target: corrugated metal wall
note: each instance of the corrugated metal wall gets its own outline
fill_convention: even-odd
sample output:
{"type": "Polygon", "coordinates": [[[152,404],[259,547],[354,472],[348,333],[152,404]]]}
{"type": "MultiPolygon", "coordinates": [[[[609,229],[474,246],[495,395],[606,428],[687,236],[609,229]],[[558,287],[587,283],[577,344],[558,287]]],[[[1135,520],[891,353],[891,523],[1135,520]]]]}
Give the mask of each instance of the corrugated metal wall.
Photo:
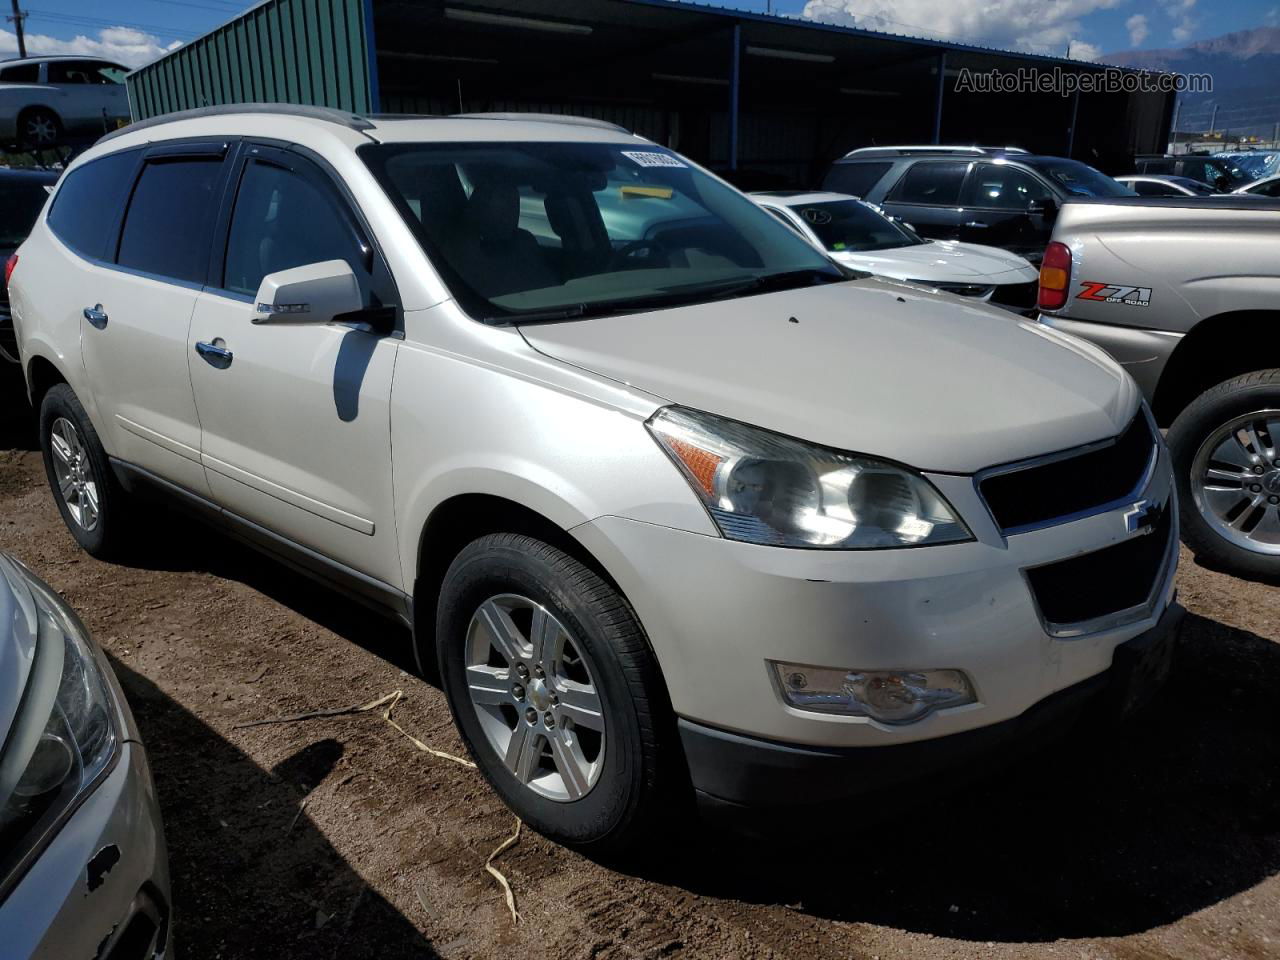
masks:
{"type": "Polygon", "coordinates": [[[365,0],[268,0],[242,16],[156,62],[131,74],[127,79],[132,115],[135,120],[195,107],[242,102],[281,102],[327,106],[364,114],[375,110],[375,82],[369,73],[371,29],[365,0]]]}

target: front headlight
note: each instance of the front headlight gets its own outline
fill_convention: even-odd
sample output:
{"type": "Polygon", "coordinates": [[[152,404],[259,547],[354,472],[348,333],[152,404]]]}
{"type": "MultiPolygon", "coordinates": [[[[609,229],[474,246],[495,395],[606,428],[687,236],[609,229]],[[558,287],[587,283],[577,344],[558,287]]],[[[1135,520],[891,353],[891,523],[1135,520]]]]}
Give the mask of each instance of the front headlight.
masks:
{"type": "Polygon", "coordinates": [[[948,543],[971,539],[971,534],[935,489],[924,478],[900,466],[857,455],[835,451],[694,410],[669,406],[659,411],[648,421],[649,430],[684,474],[726,538],[761,544],[839,549],[869,549],[948,543]]]}
{"type": "Polygon", "coordinates": [[[88,636],[60,599],[19,564],[0,557],[0,572],[9,582],[18,601],[14,629],[32,629],[36,637],[32,667],[17,716],[0,755],[0,882],[57,824],[62,814],[93,786],[114,759],[122,734],[117,728],[116,709],[88,636]]]}

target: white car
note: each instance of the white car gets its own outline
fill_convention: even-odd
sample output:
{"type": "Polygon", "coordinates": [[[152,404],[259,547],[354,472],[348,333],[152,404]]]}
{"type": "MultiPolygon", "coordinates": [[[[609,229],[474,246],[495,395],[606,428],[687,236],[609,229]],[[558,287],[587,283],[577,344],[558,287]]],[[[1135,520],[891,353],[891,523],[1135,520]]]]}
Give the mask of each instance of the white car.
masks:
{"type": "Polygon", "coordinates": [[[171,956],[170,891],[165,838],[148,762],[133,716],[106,658],[73,611],[58,594],[13,557],[0,552],[0,935],[5,957],[45,960],[79,957],[163,959],[171,956]]]}
{"type": "Polygon", "coordinates": [[[73,162],[9,269],[14,317],[54,498],[73,536],[98,556],[128,549],[137,495],[157,490],[410,626],[420,665],[437,664],[456,723],[482,773],[524,822],[565,843],[600,850],[642,841],[690,793],[720,811],[835,808],[878,786],[933,792],[971,755],[1114,702],[1134,702],[1159,681],[1172,649],[1177,528],[1168,456],[1135,384],[1102,350],[980,304],[877,278],[855,279],[739,192],[674,152],[608,124],[508,118],[369,119],[315,108],[243,104],[146,121],[106,138],[73,162]],[[645,215],[606,219],[601,210],[624,205],[645,215]]]}
{"type": "Polygon", "coordinates": [[[126,123],[130,115],[127,91],[124,82],[128,68],[104,59],[79,56],[51,56],[0,61],[0,146],[9,145],[39,149],[57,146],[65,140],[78,138],[91,140],[126,123]]]}
{"type": "Polygon", "coordinates": [[[1118,182],[1140,196],[1171,197],[1202,197],[1215,195],[1220,192],[1207,184],[1189,177],[1160,174],[1133,174],[1114,178],[1118,182]]]}
{"type": "Polygon", "coordinates": [[[1237,194],[1271,197],[1275,198],[1280,197],[1280,175],[1272,175],[1261,178],[1236,189],[1232,193],[1237,194]]]}
{"type": "Polygon", "coordinates": [[[838,262],[880,276],[919,283],[1025,314],[1035,312],[1038,272],[1025,258],[995,247],[956,241],[922,239],[912,228],[888,216],[875,205],[843,193],[788,191],[751,193],[757,203],[838,262]]]}

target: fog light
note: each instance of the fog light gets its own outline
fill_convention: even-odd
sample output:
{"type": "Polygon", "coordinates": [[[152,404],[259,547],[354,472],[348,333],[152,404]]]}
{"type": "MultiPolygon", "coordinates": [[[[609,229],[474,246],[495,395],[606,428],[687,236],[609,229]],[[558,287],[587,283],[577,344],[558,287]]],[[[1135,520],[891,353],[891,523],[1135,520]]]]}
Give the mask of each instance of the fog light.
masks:
{"type": "Polygon", "coordinates": [[[773,666],[780,691],[787,703],[799,709],[823,713],[870,717],[886,724],[901,724],[917,721],[934,711],[977,702],[971,683],[962,671],[949,669],[906,671],[870,671],[815,667],[775,662],[773,666]]]}

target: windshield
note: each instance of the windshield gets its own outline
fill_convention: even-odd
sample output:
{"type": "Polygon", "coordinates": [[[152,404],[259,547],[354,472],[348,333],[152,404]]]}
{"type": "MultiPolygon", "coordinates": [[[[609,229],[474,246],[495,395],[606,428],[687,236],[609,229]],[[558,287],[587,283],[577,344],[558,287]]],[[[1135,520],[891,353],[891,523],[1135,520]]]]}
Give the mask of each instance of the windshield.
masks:
{"type": "Polygon", "coordinates": [[[1280,166],[1280,153],[1260,153],[1236,154],[1223,155],[1227,160],[1251,180],[1255,180],[1275,173],[1280,166]]]}
{"type": "Polygon", "coordinates": [[[1133,191],[1088,165],[1078,161],[1062,158],[1037,158],[1034,162],[1035,167],[1072,195],[1091,197],[1116,197],[1137,195],[1133,191]]]}
{"type": "Polygon", "coordinates": [[[919,237],[861,201],[851,199],[803,204],[792,204],[791,208],[808,226],[827,249],[836,252],[856,252],[882,250],[924,243],[919,237]]]}
{"type": "Polygon", "coordinates": [[[584,316],[658,307],[846,279],[843,271],[740,193],[662,148],[641,143],[499,143],[401,144],[362,147],[359,151],[464,309],[474,317],[492,322],[584,316]]]}
{"type": "Polygon", "coordinates": [[[0,248],[16,248],[26,239],[49,194],[47,187],[39,182],[0,182],[0,248]]]}

